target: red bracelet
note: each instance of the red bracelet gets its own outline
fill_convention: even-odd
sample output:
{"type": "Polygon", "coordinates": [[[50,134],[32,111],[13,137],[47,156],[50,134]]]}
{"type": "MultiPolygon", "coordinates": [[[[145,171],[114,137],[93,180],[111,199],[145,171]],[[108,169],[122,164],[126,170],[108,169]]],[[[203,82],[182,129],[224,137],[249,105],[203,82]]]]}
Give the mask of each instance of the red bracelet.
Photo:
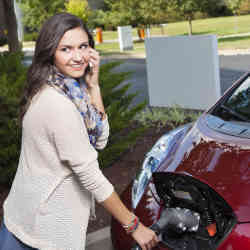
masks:
{"type": "Polygon", "coordinates": [[[130,234],[134,232],[138,227],[140,222],[138,217],[134,215],[134,217],[131,223],[127,225],[122,225],[124,229],[125,229],[128,234],[130,234]]]}

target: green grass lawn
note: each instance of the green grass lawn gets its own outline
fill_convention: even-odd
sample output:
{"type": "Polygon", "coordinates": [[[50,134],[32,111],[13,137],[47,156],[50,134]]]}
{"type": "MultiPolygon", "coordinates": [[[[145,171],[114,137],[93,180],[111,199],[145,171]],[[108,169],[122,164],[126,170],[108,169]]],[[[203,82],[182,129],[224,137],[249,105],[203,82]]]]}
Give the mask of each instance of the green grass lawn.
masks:
{"type": "MultiPolygon", "coordinates": [[[[193,21],[193,31],[194,35],[205,34],[216,34],[218,37],[218,45],[219,49],[243,49],[250,48],[250,36],[239,36],[232,37],[222,38],[222,36],[235,34],[237,35],[243,33],[250,33],[250,15],[244,15],[237,17],[225,17],[202,19],[193,21]]],[[[120,51],[118,42],[106,43],[105,41],[110,40],[117,39],[118,35],[117,31],[103,31],[103,37],[104,43],[98,44],[97,43],[96,48],[100,51],[102,55],[116,54],[122,54],[145,53],[144,42],[134,42],[134,48],[132,51],[128,51],[121,53],[120,51]]],[[[161,27],[151,27],[151,36],[160,36],[164,35],[166,36],[187,35],[188,27],[188,22],[177,22],[175,23],[170,23],[162,29],[161,27]]],[[[35,44],[31,42],[25,42],[23,45],[24,48],[35,44]]],[[[137,38],[137,31],[134,27],[133,32],[133,36],[137,38]]]]}
{"type": "MultiPolygon", "coordinates": [[[[97,44],[96,47],[99,52],[104,56],[106,55],[117,54],[132,54],[134,53],[139,54],[143,54],[145,53],[145,49],[144,42],[134,42],[134,49],[129,51],[120,52],[119,44],[118,42],[114,42],[112,43],[105,43],[97,44]]],[[[241,37],[233,37],[219,38],[218,41],[218,48],[219,50],[232,49],[249,49],[250,47],[250,36],[245,36],[241,37]]]]}
{"type": "MultiPolygon", "coordinates": [[[[196,20],[192,21],[193,33],[194,35],[205,34],[216,34],[218,37],[218,49],[245,49],[250,48],[250,36],[240,36],[221,38],[224,36],[231,35],[235,34],[238,35],[246,33],[250,33],[250,15],[246,15],[242,16],[239,16],[212,18],[196,20]]],[[[185,20],[185,22],[169,23],[164,28],[158,27],[151,27],[151,36],[166,36],[187,35],[188,29],[188,24],[185,20]]],[[[104,55],[112,53],[120,53],[119,45],[116,41],[115,43],[105,43],[97,45],[97,49],[104,55]]],[[[103,31],[103,37],[104,41],[106,40],[117,39],[118,36],[117,31],[103,31]]],[[[145,48],[143,43],[134,43],[134,50],[125,52],[122,53],[144,53],[145,48]]],[[[137,31],[134,27],[133,32],[133,36],[136,37],[137,35],[137,31]]]]}
{"type": "MultiPolygon", "coordinates": [[[[241,33],[246,33],[250,32],[250,15],[244,15],[242,16],[237,16],[223,17],[203,19],[195,20],[192,22],[193,32],[195,34],[216,34],[219,36],[234,34],[241,33]]],[[[162,34],[170,36],[182,35],[186,35],[188,32],[188,22],[184,21],[183,22],[169,23],[163,29],[159,27],[152,27],[151,32],[152,35],[162,35],[162,34]]],[[[103,40],[110,40],[117,39],[118,37],[117,31],[103,31],[103,40]]],[[[137,31],[134,27],[133,32],[133,36],[137,36],[137,31]]]]}
{"type": "Polygon", "coordinates": [[[218,41],[218,48],[221,49],[249,49],[250,47],[250,36],[246,36],[244,37],[235,37],[219,38],[218,41]]]}
{"type": "Polygon", "coordinates": [[[101,55],[105,56],[117,54],[128,54],[139,53],[144,54],[145,52],[145,50],[144,41],[140,42],[134,42],[133,45],[133,50],[123,51],[125,52],[120,52],[119,42],[105,43],[98,44],[97,43],[96,48],[101,54],[101,55]]]}
{"type": "MultiPolygon", "coordinates": [[[[226,17],[212,18],[206,19],[194,20],[192,25],[194,34],[216,34],[219,36],[234,34],[239,33],[246,33],[250,32],[250,15],[245,15],[243,16],[239,16],[235,17],[235,16],[226,17]]],[[[170,35],[182,35],[187,34],[188,30],[188,23],[186,22],[181,22],[177,23],[170,23],[166,28],[167,34],[170,35]]]]}

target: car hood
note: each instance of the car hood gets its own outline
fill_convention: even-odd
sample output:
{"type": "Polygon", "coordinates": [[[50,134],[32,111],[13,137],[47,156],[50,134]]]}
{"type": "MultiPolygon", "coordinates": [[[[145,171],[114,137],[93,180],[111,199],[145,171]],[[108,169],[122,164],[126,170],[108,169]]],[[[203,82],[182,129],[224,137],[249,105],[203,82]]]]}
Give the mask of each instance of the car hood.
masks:
{"type": "Polygon", "coordinates": [[[186,174],[198,179],[207,184],[223,197],[231,207],[235,213],[239,222],[250,222],[250,148],[249,139],[244,139],[223,134],[210,129],[207,126],[203,115],[194,125],[192,128],[183,139],[175,155],[174,159],[170,164],[166,165],[163,164],[158,171],[165,171],[186,174]]]}

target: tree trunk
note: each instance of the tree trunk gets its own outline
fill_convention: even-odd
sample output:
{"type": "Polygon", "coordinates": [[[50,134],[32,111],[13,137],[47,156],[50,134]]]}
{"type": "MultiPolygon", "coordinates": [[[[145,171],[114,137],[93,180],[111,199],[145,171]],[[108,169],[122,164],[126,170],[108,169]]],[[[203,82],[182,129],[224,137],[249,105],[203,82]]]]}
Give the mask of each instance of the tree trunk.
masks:
{"type": "Polygon", "coordinates": [[[147,25],[146,28],[146,37],[150,37],[151,36],[150,31],[150,25],[147,25]]]}
{"type": "Polygon", "coordinates": [[[5,22],[8,33],[7,35],[9,51],[12,52],[16,52],[20,50],[21,48],[18,38],[17,23],[14,7],[14,1],[12,0],[0,0],[1,1],[3,2],[4,11],[5,15],[5,22]]]}
{"type": "Polygon", "coordinates": [[[189,30],[189,34],[191,37],[192,33],[192,17],[190,16],[188,18],[189,30]]]}

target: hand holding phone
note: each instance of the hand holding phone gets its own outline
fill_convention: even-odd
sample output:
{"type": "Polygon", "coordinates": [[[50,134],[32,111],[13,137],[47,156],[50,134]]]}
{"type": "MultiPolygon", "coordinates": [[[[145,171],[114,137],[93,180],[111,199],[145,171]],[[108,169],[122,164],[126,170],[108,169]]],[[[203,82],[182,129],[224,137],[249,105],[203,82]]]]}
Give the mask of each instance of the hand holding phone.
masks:
{"type": "Polygon", "coordinates": [[[90,48],[89,52],[88,61],[88,66],[86,72],[85,79],[88,86],[91,87],[96,86],[94,85],[99,85],[99,70],[100,58],[99,53],[95,50],[91,48],[90,48]]]}

